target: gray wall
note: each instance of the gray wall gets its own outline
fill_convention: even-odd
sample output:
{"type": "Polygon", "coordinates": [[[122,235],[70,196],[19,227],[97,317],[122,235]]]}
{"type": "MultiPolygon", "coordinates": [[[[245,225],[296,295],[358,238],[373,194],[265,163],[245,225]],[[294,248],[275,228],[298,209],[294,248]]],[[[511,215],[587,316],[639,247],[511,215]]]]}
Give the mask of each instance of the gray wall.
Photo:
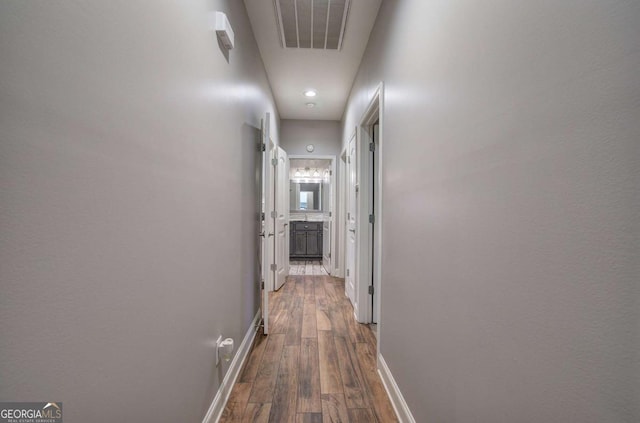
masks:
{"type": "Polygon", "coordinates": [[[242,1],[115,1],[82,3],[60,0],[52,2],[0,1],[0,159],[0,401],[63,401],[66,422],[200,422],[212,400],[226,369],[216,368],[213,343],[218,335],[233,337],[239,345],[257,310],[259,296],[254,278],[256,249],[254,153],[263,114],[272,111],[274,128],[278,122],[270,89],[242,1]],[[237,47],[225,58],[207,24],[207,11],[225,10],[234,29],[237,47]]]}
{"type": "Polygon", "coordinates": [[[290,155],[335,155],[337,159],[341,152],[341,127],[340,122],[336,121],[287,120],[283,119],[281,122],[281,147],[290,155]],[[314,152],[310,153],[306,151],[307,144],[314,144],[315,148],[314,152]]]}
{"type": "Polygon", "coordinates": [[[383,188],[384,192],[381,351],[418,422],[594,422],[640,422],[640,306],[639,302],[640,260],[640,2],[630,1],[494,2],[405,0],[383,2],[344,116],[343,140],[347,140],[379,81],[385,81],[383,188]]]}

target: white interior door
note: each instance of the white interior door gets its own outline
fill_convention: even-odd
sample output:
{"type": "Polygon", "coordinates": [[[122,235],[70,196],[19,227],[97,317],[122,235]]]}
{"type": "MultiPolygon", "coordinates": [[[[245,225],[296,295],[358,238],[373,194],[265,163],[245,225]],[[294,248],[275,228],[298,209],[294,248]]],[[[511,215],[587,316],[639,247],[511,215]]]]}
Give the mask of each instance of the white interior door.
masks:
{"type": "Polygon", "coordinates": [[[347,188],[346,249],[346,260],[345,269],[347,294],[357,312],[358,306],[357,302],[356,281],[356,273],[357,269],[356,264],[357,242],[356,232],[357,224],[357,158],[357,148],[356,137],[354,133],[348,144],[346,170],[347,168],[347,188]]]}
{"type": "Polygon", "coordinates": [[[269,310],[268,293],[273,282],[273,275],[274,273],[272,265],[274,262],[274,219],[271,214],[274,209],[274,166],[272,165],[273,149],[274,146],[270,137],[270,114],[267,113],[263,122],[262,145],[262,197],[261,201],[262,207],[262,230],[261,234],[262,242],[262,278],[263,280],[261,293],[262,295],[261,308],[264,330],[264,334],[268,334],[269,326],[268,322],[269,310]]]}
{"type": "Polygon", "coordinates": [[[325,270],[327,274],[331,274],[331,237],[331,232],[332,222],[330,217],[325,216],[323,223],[323,237],[322,242],[323,254],[322,263],[325,270]]]}
{"type": "Polygon", "coordinates": [[[278,290],[285,283],[286,277],[289,273],[289,164],[287,154],[280,146],[275,151],[277,162],[275,169],[276,193],[276,203],[275,238],[276,262],[275,289],[278,290]]]}
{"type": "Polygon", "coordinates": [[[328,274],[331,274],[332,265],[331,264],[331,241],[332,243],[331,233],[333,218],[333,193],[331,189],[332,186],[331,179],[333,177],[332,172],[327,171],[323,176],[322,191],[323,222],[322,251],[322,264],[328,274]]]}

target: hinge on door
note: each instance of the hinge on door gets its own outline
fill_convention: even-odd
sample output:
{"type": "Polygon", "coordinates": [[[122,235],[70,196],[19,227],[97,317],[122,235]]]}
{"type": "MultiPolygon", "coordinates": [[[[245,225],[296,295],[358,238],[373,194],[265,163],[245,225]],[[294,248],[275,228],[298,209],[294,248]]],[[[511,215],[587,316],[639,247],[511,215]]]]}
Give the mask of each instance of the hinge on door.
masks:
{"type": "Polygon", "coordinates": [[[331,176],[332,176],[333,173],[331,169],[329,172],[330,177],[331,176]]]}
{"type": "Polygon", "coordinates": [[[271,211],[271,215],[270,213],[271,218],[276,218],[277,216],[277,211],[273,210],[275,211],[271,211]]]}
{"type": "Polygon", "coordinates": [[[262,279],[261,284],[261,289],[264,289],[265,285],[264,286],[264,282],[262,279]]]}
{"type": "Polygon", "coordinates": [[[374,214],[370,214],[369,217],[369,223],[373,224],[375,222],[375,218],[374,214]]]}
{"type": "Polygon", "coordinates": [[[329,217],[332,217],[332,212],[329,212],[329,217]]]}
{"type": "Polygon", "coordinates": [[[351,164],[349,163],[351,163],[351,159],[349,155],[347,158],[347,163],[351,164]]]}
{"type": "Polygon", "coordinates": [[[277,158],[272,158],[272,164],[273,166],[277,166],[278,162],[277,158]]]}
{"type": "Polygon", "coordinates": [[[350,270],[348,269],[346,269],[346,276],[350,276],[350,270]]]}
{"type": "Polygon", "coordinates": [[[265,214],[266,213],[262,212],[260,217],[262,222],[263,221],[265,220],[265,214]]]}
{"type": "Polygon", "coordinates": [[[262,152],[266,151],[266,145],[263,143],[261,143],[259,147],[260,151],[264,151],[262,152]]]}
{"type": "Polygon", "coordinates": [[[374,152],[375,150],[375,143],[371,142],[369,145],[369,150],[370,152],[374,152]]]}
{"type": "Polygon", "coordinates": [[[331,258],[331,253],[328,253],[328,258],[331,258]]]}
{"type": "Polygon", "coordinates": [[[368,291],[369,295],[373,295],[374,293],[374,287],[375,286],[371,285],[368,287],[368,291]]]}
{"type": "Polygon", "coordinates": [[[277,269],[277,264],[271,264],[270,266],[270,270],[272,271],[276,271],[277,269]]]}
{"type": "MultiPolygon", "coordinates": [[[[347,213],[347,220],[349,220],[351,216],[350,217],[350,213],[347,213]]],[[[263,215],[263,221],[264,219],[264,213],[263,215]]]]}

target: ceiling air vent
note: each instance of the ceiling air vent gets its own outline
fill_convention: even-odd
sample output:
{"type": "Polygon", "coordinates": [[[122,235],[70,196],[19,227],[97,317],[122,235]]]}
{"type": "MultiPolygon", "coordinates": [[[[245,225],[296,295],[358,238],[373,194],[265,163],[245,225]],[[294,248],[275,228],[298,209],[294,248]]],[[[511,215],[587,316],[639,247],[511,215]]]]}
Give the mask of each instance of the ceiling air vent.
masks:
{"type": "Polygon", "coordinates": [[[342,45],[349,7],[351,0],[274,0],[276,14],[280,36],[283,47],[288,48],[306,48],[340,50],[342,45]]]}

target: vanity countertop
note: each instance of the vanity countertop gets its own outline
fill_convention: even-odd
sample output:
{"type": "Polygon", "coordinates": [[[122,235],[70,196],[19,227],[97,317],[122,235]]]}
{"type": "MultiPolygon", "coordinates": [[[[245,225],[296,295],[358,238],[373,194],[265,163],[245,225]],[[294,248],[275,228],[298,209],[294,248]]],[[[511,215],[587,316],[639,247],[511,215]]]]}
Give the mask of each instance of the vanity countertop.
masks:
{"type": "Polygon", "coordinates": [[[289,221],[296,221],[319,222],[323,222],[327,219],[324,213],[311,213],[307,214],[301,213],[291,213],[289,221]]]}

